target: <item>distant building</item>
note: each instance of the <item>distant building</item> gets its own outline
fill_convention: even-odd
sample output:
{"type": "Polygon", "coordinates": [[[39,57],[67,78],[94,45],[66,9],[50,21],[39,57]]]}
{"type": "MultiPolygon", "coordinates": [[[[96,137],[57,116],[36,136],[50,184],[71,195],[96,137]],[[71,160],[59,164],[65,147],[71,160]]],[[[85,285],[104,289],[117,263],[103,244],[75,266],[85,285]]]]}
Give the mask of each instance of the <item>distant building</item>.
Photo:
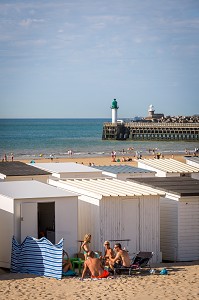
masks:
{"type": "Polygon", "coordinates": [[[144,118],[146,120],[160,119],[160,118],[164,117],[164,114],[160,113],[155,114],[155,110],[153,105],[152,104],[149,106],[148,113],[148,117],[144,118]]]}

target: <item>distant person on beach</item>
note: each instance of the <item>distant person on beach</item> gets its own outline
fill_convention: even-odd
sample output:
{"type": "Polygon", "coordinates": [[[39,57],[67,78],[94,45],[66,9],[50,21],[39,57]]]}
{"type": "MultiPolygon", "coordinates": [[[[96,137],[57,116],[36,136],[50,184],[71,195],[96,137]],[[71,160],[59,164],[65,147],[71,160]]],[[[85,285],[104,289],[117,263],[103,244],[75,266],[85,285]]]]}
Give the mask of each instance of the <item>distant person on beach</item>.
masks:
{"type": "Polygon", "coordinates": [[[53,161],[54,155],[52,154],[50,155],[51,163],[53,161]]]}
{"type": "Polygon", "coordinates": [[[85,234],[83,244],[82,242],[81,248],[83,251],[85,259],[86,261],[88,253],[90,250],[91,234],[85,234]]]}
{"type": "Polygon", "coordinates": [[[115,269],[114,268],[118,269],[122,267],[129,267],[130,265],[130,258],[128,252],[126,250],[122,250],[121,244],[120,243],[116,243],[114,247],[115,252],[116,250],[116,254],[115,258],[109,258],[109,265],[111,269],[115,269]]]}
{"type": "Polygon", "coordinates": [[[11,161],[15,160],[14,159],[14,156],[12,152],[11,154],[11,161]]]}
{"type": "Polygon", "coordinates": [[[71,156],[73,155],[73,151],[72,150],[68,150],[68,155],[71,156]]]}
{"type": "Polygon", "coordinates": [[[91,278],[96,278],[100,279],[101,278],[105,278],[109,276],[109,272],[103,268],[102,264],[100,259],[95,257],[95,253],[93,251],[89,251],[88,254],[88,258],[84,263],[84,268],[83,270],[81,279],[83,280],[84,277],[87,271],[88,270],[89,270],[91,274],[91,278]]]}
{"type": "Polygon", "coordinates": [[[111,152],[112,162],[116,162],[116,152],[114,151],[111,152]]]}
{"type": "Polygon", "coordinates": [[[7,157],[6,152],[4,156],[4,161],[7,162],[7,157]]]}

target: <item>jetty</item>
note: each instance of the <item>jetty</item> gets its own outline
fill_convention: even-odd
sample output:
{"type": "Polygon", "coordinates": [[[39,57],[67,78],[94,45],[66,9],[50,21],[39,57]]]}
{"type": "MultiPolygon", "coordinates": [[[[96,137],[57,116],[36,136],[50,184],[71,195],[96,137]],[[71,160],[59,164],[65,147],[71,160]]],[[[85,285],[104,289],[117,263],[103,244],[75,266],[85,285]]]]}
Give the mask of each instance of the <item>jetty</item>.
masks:
{"type": "Polygon", "coordinates": [[[151,105],[149,106],[148,115],[146,118],[142,118],[141,120],[136,122],[132,121],[130,122],[126,122],[122,120],[117,120],[116,113],[118,108],[116,99],[114,99],[111,106],[112,112],[112,122],[107,122],[103,124],[103,128],[102,139],[105,140],[160,140],[164,141],[169,140],[177,141],[181,140],[190,141],[199,141],[199,116],[185,116],[171,117],[169,116],[165,117],[164,114],[156,114],[153,106],[151,105]]]}

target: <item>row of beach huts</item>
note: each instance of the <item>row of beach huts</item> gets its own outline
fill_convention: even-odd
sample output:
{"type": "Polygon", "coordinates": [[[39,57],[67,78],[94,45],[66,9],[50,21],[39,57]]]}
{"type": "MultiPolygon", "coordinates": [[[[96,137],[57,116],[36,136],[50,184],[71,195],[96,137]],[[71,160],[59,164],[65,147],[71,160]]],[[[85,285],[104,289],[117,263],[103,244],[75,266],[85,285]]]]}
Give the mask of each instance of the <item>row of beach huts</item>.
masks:
{"type": "Polygon", "coordinates": [[[58,243],[63,237],[64,241],[64,248],[72,257],[78,253],[82,239],[85,233],[92,233],[92,248],[96,251],[103,251],[103,244],[105,240],[117,241],[127,248],[131,257],[139,251],[154,251],[153,262],[158,263],[163,260],[174,261],[190,261],[199,260],[199,157],[186,157],[186,164],[173,159],[143,159],[137,161],[138,168],[127,165],[95,166],[91,167],[75,163],[41,163],[27,164],[20,162],[0,162],[0,267],[10,268],[11,258],[12,236],[20,243],[28,236],[39,238],[45,235],[53,244],[58,243]]]}

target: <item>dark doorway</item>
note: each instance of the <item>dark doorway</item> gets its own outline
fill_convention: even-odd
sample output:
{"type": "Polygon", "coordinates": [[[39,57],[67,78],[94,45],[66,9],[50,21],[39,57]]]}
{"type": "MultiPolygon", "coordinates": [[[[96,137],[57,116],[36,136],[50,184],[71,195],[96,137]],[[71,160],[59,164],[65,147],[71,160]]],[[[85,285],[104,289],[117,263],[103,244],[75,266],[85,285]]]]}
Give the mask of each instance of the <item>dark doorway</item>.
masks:
{"type": "Polygon", "coordinates": [[[55,202],[49,202],[47,203],[38,203],[38,236],[40,239],[43,235],[44,236],[54,244],[55,244],[55,202]]]}

